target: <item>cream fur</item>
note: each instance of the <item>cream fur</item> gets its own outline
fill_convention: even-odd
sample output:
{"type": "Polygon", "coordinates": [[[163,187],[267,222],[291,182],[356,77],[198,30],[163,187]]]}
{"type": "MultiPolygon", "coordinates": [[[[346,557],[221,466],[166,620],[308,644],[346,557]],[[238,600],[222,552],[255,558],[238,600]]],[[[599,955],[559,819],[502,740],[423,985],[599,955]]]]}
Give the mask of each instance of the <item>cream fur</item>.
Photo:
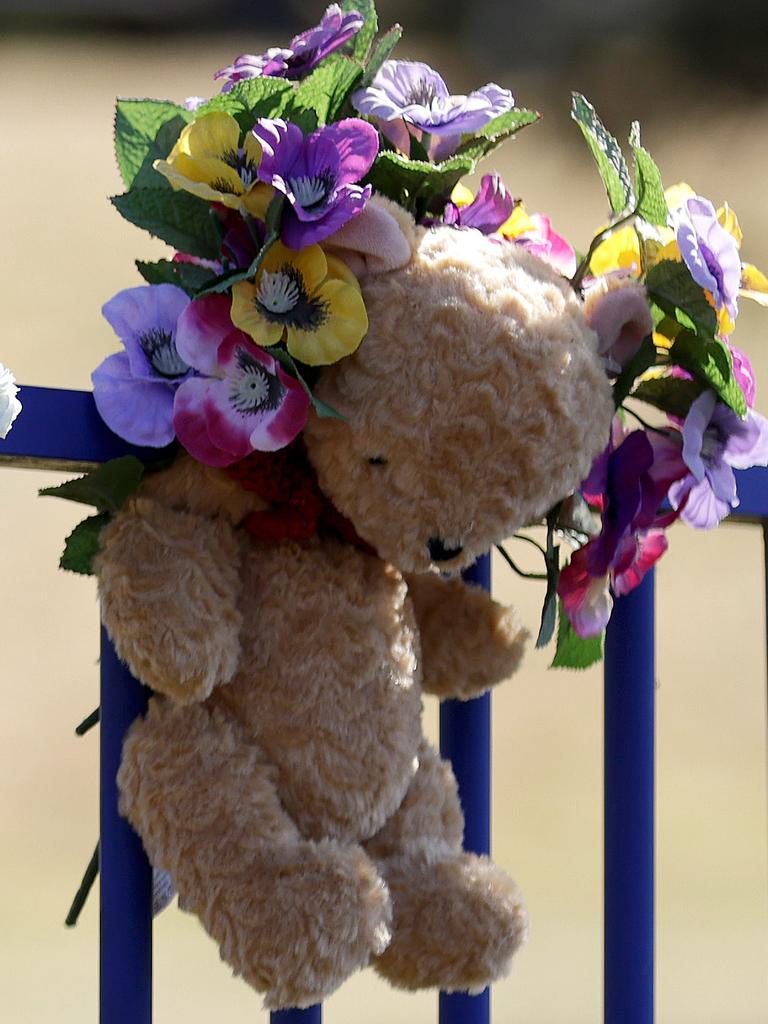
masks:
{"type": "Polygon", "coordinates": [[[461,852],[463,820],[452,770],[421,738],[421,691],[465,699],[482,692],[516,671],[526,636],[513,613],[482,592],[436,575],[426,545],[431,536],[465,548],[447,567],[454,571],[574,488],[605,441],[610,419],[610,395],[579,302],[548,268],[513,246],[496,245],[472,231],[416,229],[411,223],[412,264],[364,282],[372,330],[355,355],[323,371],[319,392],[347,415],[349,423],[313,420],[307,431],[308,450],[324,488],[381,557],[331,540],[267,545],[249,540],[237,525],[259,503],[224,474],[182,458],[166,473],[151,476],[104,533],[98,568],[103,617],[122,659],[159,694],[129,732],[119,775],[122,811],[140,834],[153,864],[171,873],[184,908],[196,912],[228,962],[275,1008],[308,1005],[330,993],[353,971],[370,962],[396,985],[478,990],[505,973],[527,927],[515,884],[488,860],[461,852]],[[377,454],[389,458],[386,466],[369,465],[377,454]]]}

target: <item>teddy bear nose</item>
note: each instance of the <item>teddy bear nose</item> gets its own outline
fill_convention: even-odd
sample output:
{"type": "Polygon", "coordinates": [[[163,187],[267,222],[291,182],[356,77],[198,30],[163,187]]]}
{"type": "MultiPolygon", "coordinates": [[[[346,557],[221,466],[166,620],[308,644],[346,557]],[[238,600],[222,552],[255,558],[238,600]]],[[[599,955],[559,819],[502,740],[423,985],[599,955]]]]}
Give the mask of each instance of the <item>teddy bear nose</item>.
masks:
{"type": "Polygon", "coordinates": [[[463,546],[447,547],[442,538],[438,537],[431,537],[428,542],[428,548],[431,559],[436,562],[440,562],[449,560],[460,554],[463,550],[463,546]]]}

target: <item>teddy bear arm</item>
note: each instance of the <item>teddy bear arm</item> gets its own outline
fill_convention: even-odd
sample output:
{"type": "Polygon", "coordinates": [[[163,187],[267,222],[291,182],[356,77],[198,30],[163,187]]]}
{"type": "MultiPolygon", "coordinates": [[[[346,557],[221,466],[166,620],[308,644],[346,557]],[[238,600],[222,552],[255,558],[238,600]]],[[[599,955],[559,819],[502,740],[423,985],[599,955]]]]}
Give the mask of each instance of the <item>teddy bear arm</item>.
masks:
{"type": "Polygon", "coordinates": [[[443,698],[471,699],[514,674],[520,663],[528,633],[521,625],[514,610],[503,606],[492,600],[486,592],[456,579],[447,579],[431,574],[407,576],[407,581],[420,633],[423,665],[423,688],[427,692],[443,698]]]}
{"type": "Polygon", "coordinates": [[[103,531],[95,567],[98,576],[102,618],[119,656],[141,682],[183,704],[204,700],[215,686],[229,682],[239,665],[242,616],[239,607],[241,586],[239,572],[241,558],[239,540],[228,522],[168,508],[146,497],[132,499],[103,531]]]}

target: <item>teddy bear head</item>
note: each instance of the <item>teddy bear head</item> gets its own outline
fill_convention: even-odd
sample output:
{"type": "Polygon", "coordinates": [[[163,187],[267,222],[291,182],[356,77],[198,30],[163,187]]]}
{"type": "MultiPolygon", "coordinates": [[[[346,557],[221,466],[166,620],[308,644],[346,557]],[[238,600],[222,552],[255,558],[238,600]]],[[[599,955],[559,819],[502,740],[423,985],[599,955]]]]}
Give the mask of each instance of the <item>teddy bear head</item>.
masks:
{"type": "Polygon", "coordinates": [[[321,488],[379,555],[405,572],[459,572],[486,550],[527,523],[539,520],[554,503],[571,493],[588,473],[593,458],[604,448],[613,411],[610,387],[598,350],[598,338],[586,321],[583,304],[568,283],[543,261],[518,246],[493,240],[472,229],[417,227],[397,213],[397,245],[408,250],[404,265],[381,272],[372,259],[360,279],[369,320],[369,331],[356,353],[323,370],[314,393],[344,416],[344,420],[312,417],[304,436],[321,488]]]}

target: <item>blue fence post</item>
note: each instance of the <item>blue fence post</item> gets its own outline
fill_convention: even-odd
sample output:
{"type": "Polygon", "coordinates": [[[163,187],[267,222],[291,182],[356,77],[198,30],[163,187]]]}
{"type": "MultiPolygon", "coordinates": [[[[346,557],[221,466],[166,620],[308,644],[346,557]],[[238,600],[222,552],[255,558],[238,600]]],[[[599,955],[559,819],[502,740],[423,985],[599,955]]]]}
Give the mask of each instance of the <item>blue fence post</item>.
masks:
{"type": "Polygon", "coordinates": [[[616,601],[606,637],[604,699],[604,852],[604,1024],[654,1024],[654,776],[655,645],[653,572],[649,572],[638,588],[616,601]]]}
{"type": "Polygon", "coordinates": [[[100,804],[100,1024],[152,1024],[152,872],[139,837],[118,813],[116,776],[122,753],[123,738],[132,721],[146,709],[147,693],[118,658],[103,626],[101,633],[100,804]]]}
{"type": "MultiPolygon", "coordinates": [[[[469,701],[447,700],[442,702],[440,709],[440,754],[451,762],[457,779],[461,803],[465,818],[464,847],[469,851],[482,854],[490,853],[491,743],[491,696],[487,694],[469,701]]],[[[487,987],[481,994],[473,996],[462,993],[439,993],[439,1024],[488,1024],[490,1017],[490,991],[487,987]]],[[[463,574],[465,581],[489,591],[491,587],[491,555],[485,554],[463,574]]]]}
{"type": "Polygon", "coordinates": [[[306,1009],[290,1009],[279,1011],[273,1011],[270,1016],[271,1024],[321,1024],[322,1018],[322,1008],[320,1003],[306,1009]]]}

